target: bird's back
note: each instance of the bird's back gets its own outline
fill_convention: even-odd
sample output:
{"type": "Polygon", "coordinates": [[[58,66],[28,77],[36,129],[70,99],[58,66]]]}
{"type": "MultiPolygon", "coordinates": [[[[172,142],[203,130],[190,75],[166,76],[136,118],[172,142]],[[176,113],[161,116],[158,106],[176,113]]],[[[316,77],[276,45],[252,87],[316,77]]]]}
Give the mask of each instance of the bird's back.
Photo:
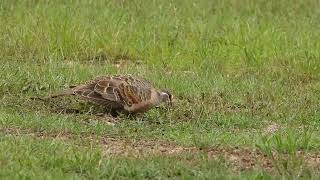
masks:
{"type": "Polygon", "coordinates": [[[133,113],[138,112],[143,112],[149,109],[156,103],[157,91],[151,84],[151,83],[141,78],[132,77],[131,75],[118,75],[114,76],[100,76],[94,79],[89,81],[83,85],[75,86],[77,87],[72,88],[73,93],[83,98],[105,106],[108,108],[122,110],[133,113]]]}

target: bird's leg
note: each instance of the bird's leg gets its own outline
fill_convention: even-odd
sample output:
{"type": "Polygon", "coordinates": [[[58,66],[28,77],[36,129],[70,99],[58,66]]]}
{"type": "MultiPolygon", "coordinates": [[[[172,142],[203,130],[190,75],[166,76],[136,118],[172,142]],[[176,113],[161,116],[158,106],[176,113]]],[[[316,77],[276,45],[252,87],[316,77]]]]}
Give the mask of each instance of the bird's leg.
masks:
{"type": "Polygon", "coordinates": [[[120,114],[116,111],[111,111],[110,114],[112,117],[116,117],[120,114]]]}
{"type": "Polygon", "coordinates": [[[110,115],[115,118],[119,116],[119,112],[115,109],[111,109],[113,110],[109,111],[110,115]]]}
{"type": "Polygon", "coordinates": [[[117,117],[118,115],[116,110],[105,109],[104,112],[97,113],[96,115],[101,116],[105,116],[112,115],[109,117],[117,117]]]}

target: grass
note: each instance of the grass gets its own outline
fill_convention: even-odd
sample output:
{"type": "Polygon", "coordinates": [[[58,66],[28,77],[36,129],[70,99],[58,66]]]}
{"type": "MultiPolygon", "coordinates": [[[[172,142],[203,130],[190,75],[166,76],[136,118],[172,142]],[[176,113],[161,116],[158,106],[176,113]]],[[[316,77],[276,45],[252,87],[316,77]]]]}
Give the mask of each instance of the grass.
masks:
{"type": "Polygon", "coordinates": [[[5,1],[0,2],[0,126],[2,130],[0,141],[0,177],[9,179],[38,178],[58,179],[62,177],[75,178],[181,178],[185,179],[198,178],[248,178],[266,179],[281,178],[319,178],[319,167],[312,155],[319,154],[320,140],[320,96],[319,92],[320,84],[320,36],[319,32],[320,4],[317,0],[295,1],[276,0],[214,1],[205,0],[197,1],[127,1],[123,0],[97,1],[5,1]],[[30,100],[30,97],[46,95],[103,74],[132,74],[145,77],[159,87],[171,90],[177,101],[173,109],[154,109],[138,119],[123,118],[114,126],[110,126],[92,114],[100,109],[79,100],[64,98],[46,102],[30,100]],[[76,135],[120,138],[136,142],[145,141],[174,143],[178,147],[199,147],[199,152],[190,155],[185,153],[165,154],[152,153],[138,158],[117,154],[105,155],[105,148],[101,143],[93,142],[82,144],[79,139],[63,140],[56,138],[31,136],[24,132],[40,133],[66,132],[76,135]],[[257,166],[245,170],[236,168],[240,163],[229,161],[228,157],[209,158],[204,150],[213,148],[218,145],[222,147],[245,148],[262,151],[272,163],[272,169],[257,166]],[[62,113],[60,109],[78,109],[81,113],[62,113]],[[275,132],[265,132],[274,123],[277,127],[275,132]],[[19,134],[6,133],[8,129],[22,130],[19,134]]]}

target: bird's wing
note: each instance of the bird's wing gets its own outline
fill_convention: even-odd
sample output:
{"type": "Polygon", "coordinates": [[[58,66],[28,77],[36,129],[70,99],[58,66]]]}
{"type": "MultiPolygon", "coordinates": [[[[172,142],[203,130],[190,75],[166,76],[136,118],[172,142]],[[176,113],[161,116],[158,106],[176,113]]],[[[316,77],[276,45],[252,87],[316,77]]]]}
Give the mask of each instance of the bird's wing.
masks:
{"type": "Polygon", "coordinates": [[[103,76],[105,77],[100,77],[96,78],[95,86],[94,87],[94,91],[99,94],[105,99],[111,101],[116,102],[123,105],[124,106],[129,106],[129,107],[136,104],[140,104],[147,101],[151,98],[151,93],[152,85],[148,82],[142,79],[134,78],[130,76],[103,76]]]}
{"type": "Polygon", "coordinates": [[[74,94],[78,95],[83,98],[111,108],[118,109],[123,109],[132,112],[145,111],[143,110],[147,109],[152,106],[152,101],[151,101],[154,90],[153,86],[147,81],[143,79],[139,78],[135,78],[129,75],[125,76],[115,75],[117,76],[101,76],[94,79],[90,81],[83,85],[72,88],[74,94]]]}
{"type": "Polygon", "coordinates": [[[99,79],[95,79],[93,80],[92,80],[83,85],[75,86],[77,87],[72,88],[74,94],[80,96],[80,97],[94,102],[105,106],[111,108],[121,108],[122,106],[120,103],[110,98],[108,99],[103,97],[100,93],[95,91],[95,88],[97,84],[98,84],[100,80],[99,79]]]}

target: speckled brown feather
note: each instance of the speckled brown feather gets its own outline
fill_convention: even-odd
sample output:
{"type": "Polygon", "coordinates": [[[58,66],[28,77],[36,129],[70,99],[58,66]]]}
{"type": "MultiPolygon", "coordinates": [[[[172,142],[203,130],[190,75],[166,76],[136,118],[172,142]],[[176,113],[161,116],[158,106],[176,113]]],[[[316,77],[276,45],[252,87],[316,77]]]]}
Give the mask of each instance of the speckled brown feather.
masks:
{"type": "Polygon", "coordinates": [[[64,95],[77,95],[83,98],[105,106],[110,109],[123,110],[127,112],[132,113],[144,112],[156,105],[159,104],[159,92],[147,81],[143,79],[139,78],[135,78],[130,75],[123,76],[119,75],[114,76],[101,76],[89,81],[83,85],[76,86],[67,91],[67,93],[61,93],[64,95]]]}

